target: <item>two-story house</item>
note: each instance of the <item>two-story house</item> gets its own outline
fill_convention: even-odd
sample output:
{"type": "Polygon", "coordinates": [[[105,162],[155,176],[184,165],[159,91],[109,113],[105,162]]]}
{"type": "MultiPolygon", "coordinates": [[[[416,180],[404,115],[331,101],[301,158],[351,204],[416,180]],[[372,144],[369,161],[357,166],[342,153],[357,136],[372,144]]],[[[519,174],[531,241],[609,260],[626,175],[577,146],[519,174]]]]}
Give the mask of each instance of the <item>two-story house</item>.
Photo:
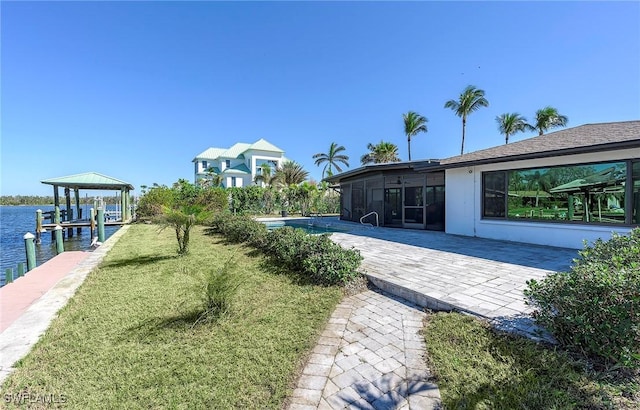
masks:
{"type": "Polygon", "coordinates": [[[263,164],[268,163],[273,173],[285,160],[284,151],[263,139],[261,139],[252,144],[246,143],[237,143],[229,148],[209,148],[196,156],[192,161],[194,165],[194,182],[197,184],[214,174],[222,176],[222,186],[227,187],[241,187],[254,184],[255,176],[261,174],[263,164]]]}

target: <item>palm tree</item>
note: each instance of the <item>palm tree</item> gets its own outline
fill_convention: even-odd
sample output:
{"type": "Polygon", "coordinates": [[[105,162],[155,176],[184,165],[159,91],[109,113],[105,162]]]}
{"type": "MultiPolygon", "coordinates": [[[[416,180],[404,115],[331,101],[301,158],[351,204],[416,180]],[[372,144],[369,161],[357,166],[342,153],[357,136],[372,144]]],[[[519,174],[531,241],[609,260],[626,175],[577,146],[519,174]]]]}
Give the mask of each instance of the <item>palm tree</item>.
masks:
{"type": "Polygon", "coordinates": [[[223,180],[223,176],[215,172],[215,168],[211,166],[205,170],[206,177],[199,180],[201,186],[206,187],[218,187],[222,185],[223,180]]]}
{"type": "Polygon", "coordinates": [[[501,134],[505,135],[505,144],[508,144],[509,140],[509,136],[514,134],[518,132],[531,131],[535,130],[535,128],[527,123],[526,118],[522,116],[518,113],[505,113],[495,118],[498,124],[498,128],[501,134]]]}
{"type": "Polygon", "coordinates": [[[427,128],[426,124],[428,121],[427,117],[422,116],[415,112],[410,111],[403,115],[404,125],[408,143],[408,160],[411,161],[411,138],[416,135],[420,132],[427,132],[427,128]]]}
{"type": "Polygon", "coordinates": [[[266,187],[267,186],[273,185],[276,179],[276,175],[272,175],[272,169],[269,163],[264,163],[259,167],[262,172],[254,177],[254,183],[259,184],[263,181],[266,187]]]}
{"type": "Polygon", "coordinates": [[[332,167],[334,167],[338,172],[342,172],[342,168],[340,167],[338,163],[342,163],[347,167],[349,167],[349,156],[339,153],[345,150],[344,146],[338,146],[338,143],[332,142],[329,149],[328,153],[317,153],[311,158],[315,159],[315,165],[319,166],[326,162],[321,175],[324,180],[325,172],[329,176],[333,175],[332,167]]]}
{"type": "Polygon", "coordinates": [[[308,171],[304,170],[302,166],[294,161],[289,160],[284,162],[281,166],[276,169],[275,176],[275,180],[280,184],[287,186],[294,184],[296,185],[304,181],[308,176],[308,171]]]}
{"type": "Polygon", "coordinates": [[[550,175],[546,172],[541,174],[540,171],[536,171],[532,174],[528,175],[527,182],[528,188],[532,190],[535,189],[536,193],[535,200],[535,207],[538,208],[539,206],[539,201],[540,191],[549,192],[552,187],[550,175]]]}
{"type": "Polygon", "coordinates": [[[398,148],[395,144],[388,142],[381,141],[381,142],[375,145],[371,143],[367,144],[367,148],[370,152],[366,154],[361,157],[361,161],[362,165],[373,163],[379,163],[400,162],[400,158],[398,156],[398,148]]]}
{"type": "Polygon", "coordinates": [[[548,106],[536,111],[536,119],[534,128],[539,131],[539,135],[543,135],[547,130],[558,127],[565,127],[568,122],[568,117],[563,115],[559,114],[556,108],[548,106]]]}
{"type": "Polygon", "coordinates": [[[456,115],[462,118],[462,135],[461,156],[464,152],[465,132],[467,116],[481,107],[485,107],[489,106],[489,102],[484,97],[486,91],[479,89],[472,85],[468,85],[460,95],[458,100],[450,100],[445,103],[444,108],[451,108],[456,114],[456,115]]]}

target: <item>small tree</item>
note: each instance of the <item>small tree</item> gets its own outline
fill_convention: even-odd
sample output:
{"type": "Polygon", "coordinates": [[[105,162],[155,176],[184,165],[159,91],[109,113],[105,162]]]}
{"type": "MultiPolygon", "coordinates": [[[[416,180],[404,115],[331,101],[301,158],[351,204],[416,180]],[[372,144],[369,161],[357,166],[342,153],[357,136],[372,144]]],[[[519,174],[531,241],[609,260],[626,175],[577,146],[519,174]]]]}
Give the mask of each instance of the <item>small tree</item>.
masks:
{"type": "Polygon", "coordinates": [[[175,232],[178,245],[177,253],[181,256],[188,254],[191,228],[195,225],[203,223],[211,217],[211,212],[204,210],[201,206],[194,205],[190,206],[180,206],[176,208],[164,207],[163,214],[157,221],[163,226],[163,229],[167,227],[172,227],[175,232]]]}

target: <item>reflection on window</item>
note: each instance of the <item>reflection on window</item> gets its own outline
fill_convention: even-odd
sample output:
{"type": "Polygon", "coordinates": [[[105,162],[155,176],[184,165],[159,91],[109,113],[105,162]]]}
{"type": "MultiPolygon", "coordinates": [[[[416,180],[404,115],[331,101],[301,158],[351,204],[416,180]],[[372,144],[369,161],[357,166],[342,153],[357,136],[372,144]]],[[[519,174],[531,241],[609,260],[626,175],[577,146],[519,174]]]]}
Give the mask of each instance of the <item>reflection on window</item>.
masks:
{"type": "Polygon", "coordinates": [[[483,174],[483,217],[505,217],[505,188],[506,184],[504,172],[488,172],[483,174]]]}
{"type": "Polygon", "coordinates": [[[632,170],[633,179],[632,198],[627,199],[627,167],[630,162],[591,164],[492,172],[483,173],[483,217],[504,217],[514,220],[543,221],[558,221],[613,224],[638,223],[640,218],[640,165],[634,162],[632,170]],[[625,203],[632,208],[631,219],[627,220],[625,203]],[[504,211],[506,205],[506,216],[504,211]]]}
{"type": "Polygon", "coordinates": [[[570,166],[513,171],[509,172],[508,207],[508,219],[519,219],[523,218],[545,220],[557,220],[608,223],[625,223],[624,203],[625,199],[626,162],[570,166]]]}

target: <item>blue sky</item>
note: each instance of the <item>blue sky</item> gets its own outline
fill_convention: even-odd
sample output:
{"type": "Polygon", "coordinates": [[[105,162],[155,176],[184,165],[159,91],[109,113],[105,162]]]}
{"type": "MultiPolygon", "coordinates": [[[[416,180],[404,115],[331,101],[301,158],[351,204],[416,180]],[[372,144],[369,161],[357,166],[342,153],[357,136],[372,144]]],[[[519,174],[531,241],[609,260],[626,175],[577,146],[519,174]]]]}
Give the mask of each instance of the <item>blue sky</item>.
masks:
{"type": "MultiPolygon", "coordinates": [[[[640,119],[640,2],[125,2],[1,2],[1,195],[52,194],[39,180],[95,170],[136,185],[168,184],[182,177],[193,181],[193,157],[210,146],[223,147],[264,138],[286,151],[285,155],[301,163],[317,181],[322,171],[313,164],[312,154],[326,151],[333,140],[345,146],[355,169],[368,144],[385,140],[397,144],[402,158],[407,160],[407,143],[403,131],[402,114],[413,109],[428,118],[428,132],[412,139],[412,159],[443,158],[459,154],[462,122],[443,103],[457,96],[469,83],[485,90],[490,106],[472,114],[468,120],[465,153],[501,144],[504,140],[497,130],[495,116],[516,111],[531,119],[536,110],[550,104],[569,117],[569,125],[640,119]]],[[[534,135],[529,132],[511,137],[512,142],[534,135]]]]}

